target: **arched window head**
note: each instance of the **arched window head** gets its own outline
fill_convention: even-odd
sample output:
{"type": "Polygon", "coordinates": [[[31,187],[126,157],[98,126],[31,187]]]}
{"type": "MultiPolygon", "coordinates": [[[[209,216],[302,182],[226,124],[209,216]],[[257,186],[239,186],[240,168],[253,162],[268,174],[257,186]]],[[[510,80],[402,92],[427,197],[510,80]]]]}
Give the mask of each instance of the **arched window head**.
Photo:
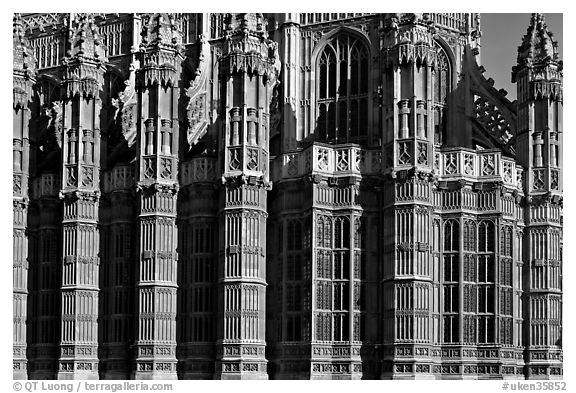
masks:
{"type": "Polygon", "coordinates": [[[494,229],[494,223],[491,221],[482,221],[479,225],[479,239],[478,244],[480,252],[494,252],[495,248],[494,229]]]}
{"type": "Polygon", "coordinates": [[[448,56],[444,50],[440,45],[436,44],[435,46],[437,54],[437,62],[433,72],[433,108],[434,118],[435,140],[435,144],[443,144],[445,140],[446,125],[446,115],[447,99],[451,89],[451,80],[452,78],[450,62],[448,56]]]}
{"type": "Polygon", "coordinates": [[[436,45],[437,57],[437,62],[436,67],[434,73],[434,103],[441,105],[446,105],[446,101],[450,86],[450,65],[448,57],[445,51],[438,45],[436,45]]]}
{"type": "Polygon", "coordinates": [[[318,58],[317,73],[318,78],[317,91],[317,116],[316,139],[320,141],[339,143],[353,142],[360,143],[366,141],[368,124],[368,91],[369,69],[369,54],[367,46],[357,38],[346,34],[339,34],[325,46],[318,58]]]}
{"type": "Polygon", "coordinates": [[[335,242],[334,247],[337,248],[349,248],[350,244],[349,242],[350,230],[349,219],[346,217],[339,217],[335,219],[335,231],[334,238],[335,242]]]}
{"type": "Polygon", "coordinates": [[[476,251],[476,225],[472,220],[467,220],[464,224],[464,251],[476,251]]]}
{"type": "Polygon", "coordinates": [[[513,244],[512,227],[510,226],[503,226],[500,231],[500,251],[501,255],[512,256],[512,242],[513,244]]]}
{"type": "Polygon", "coordinates": [[[444,251],[447,252],[455,251],[459,251],[459,238],[460,234],[458,221],[454,220],[449,220],[445,222],[444,233],[444,251]]]}
{"type": "Polygon", "coordinates": [[[326,216],[318,216],[317,223],[317,247],[324,247],[328,248],[332,247],[332,222],[330,218],[326,216]]]}

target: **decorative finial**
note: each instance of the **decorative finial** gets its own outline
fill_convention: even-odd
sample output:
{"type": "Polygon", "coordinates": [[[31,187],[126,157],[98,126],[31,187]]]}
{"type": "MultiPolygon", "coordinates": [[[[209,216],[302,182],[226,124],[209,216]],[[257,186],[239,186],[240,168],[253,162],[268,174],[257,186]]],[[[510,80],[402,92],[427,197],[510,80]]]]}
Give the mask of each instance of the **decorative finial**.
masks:
{"type": "Polygon", "coordinates": [[[157,13],[158,14],[149,15],[143,18],[142,37],[141,49],[149,51],[155,49],[176,49],[181,50],[182,39],[182,35],[178,21],[173,14],[157,13]]]}
{"type": "Polygon", "coordinates": [[[13,21],[13,65],[15,73],[19,73],[26,78],[29,78],[34,76],[36,72],[35,67],[36,62],[32,51],[28,41],[25,36],[24,24],[20,14],[14,14],[13,21]]]}
{"type": "Polygon", "coordinates": [[[561,62],[559,58],[557,42],[553,40],[553,35],[548,29],[543,14],[537,13],[531,14],[530,23],[524,36],[521,44],[518,49],[517,65],[513,67],[512,74],[512,81],[515,82],[518,71],[524,67],[543,67],[552,64],[561,67],[561,62]]]}

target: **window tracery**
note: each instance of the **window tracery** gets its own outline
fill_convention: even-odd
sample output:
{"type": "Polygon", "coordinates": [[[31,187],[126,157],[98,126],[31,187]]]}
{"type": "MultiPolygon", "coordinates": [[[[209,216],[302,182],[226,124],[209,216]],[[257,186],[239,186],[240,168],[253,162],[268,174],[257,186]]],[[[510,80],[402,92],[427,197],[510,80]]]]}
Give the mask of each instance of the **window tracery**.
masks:
{"type": "Polygon", "coordinates": [[[365,262],[363,253],[364,241],[364,231],[361,218],[344,215],[330,216],[321,213],[316,220],[316,299],[316,308],[321,311],[317,314],[316,323],[316,340],[337,341],[363,340],[362,322],[364,309],[364,291],[363,284],[360,280],[364,279],[365,262]],[[350,321],[354,321],[354,327],[350,326],[350,321]]]}
{"type": "Polygon", "coordinates": [[[459,306],[459,253],[460,225],[458,221],[454,220],[447,220],[444,226],[444,283],[443,287],[444,297],[444,314],[443,318],[444,326],[444,343],[459,342],[459,320],[458,316],[459,306]]]}
{"type": "Polygon", "coordinates": [[[484,220],[479,222],[478,227],[478,248],[477,271],[477,285],[478,341],[480,343],[489,343],[494,342],[495,305],[494,307],[495,297],[495,223],[489,220],[484,220]]]}
{"type": "Polygon", "coordinates": [[[333,270],[334,274],[333,279],[333,335],[335,341],[347,341],[350,339],[349,324],[349,313],[350,271],[350,221],[348,217],[343,216],[334,218],[334,262],[333,270]]]}
{"type": "Polygon", "coordinates": [[[464,251],[476,251],[476,226],[474,222],[470,220],[466,220],[464,224],[464,251]]]}
{"type": "Polygon", "coordinates": [[[357,39],[349,35],[341,34],[329,42],[318,58],[317,123],[317,139],[321,141],[340,143],[351,142],[361,142],[366,139],[368,124],[368,94],[369,54],[367,46],[357,39]]]}
{"type": "Polygon", "coordinates": [[[477,121],[483,126],[485,130],[497,140],[501,145],[506,146],[511,140],[514,135],[514,131],[511,125],[497,106],[493,104],[483,97],[478,97],[474,104],[474,115],[477,121]]]}
{"type": "Polygon", "coordinates": [[[449,59],[443,48],[438,44],[436,44],[437,58],[436,66],[433,70],[433,104],[434,126],[434,144],[443,144],[444,140],[446,117],[447,101],[451,88],[451,79],[452,72],[449,59]]]}
{"type": "Polygon", "coordinates": [[[299,219],[289,219],[286,225],[287,236],[286,249],[285,287],[286,299],[285,315],[286,327],[284,340],[289,341],[300,341],[306,338],[304,331],[305,322],[302,312],[304,309],[304,298],[306,289],[302,287],[301,283],[304,273],[304,259],[303,252],[304,234],[302,224],[304,222],[299,219]]]}

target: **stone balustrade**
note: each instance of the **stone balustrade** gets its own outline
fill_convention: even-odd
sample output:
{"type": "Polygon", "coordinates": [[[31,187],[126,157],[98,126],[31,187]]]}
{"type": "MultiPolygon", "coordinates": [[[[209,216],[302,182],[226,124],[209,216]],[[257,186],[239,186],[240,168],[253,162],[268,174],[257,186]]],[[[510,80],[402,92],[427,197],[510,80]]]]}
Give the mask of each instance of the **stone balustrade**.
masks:
{"type": "MultiPolygon", "coordinates": [[[[286,153],[276,157],[272,164],[272,173],[273,179],[299,177],[310,174],[318,174],[334,176],[367,175],[375,175],[383,172],[382,153],[380,149],[366,149],[354,144],[336,146],[332,146],[316,143],[299,152],[286,153]]],[[[459,148],[446,148],[435,153],[434,170],[441,180],[454,180],[463,178],[472,181],[501,181],[508,186],[522,190],[522,180],[523,168],[516,164],[513,158],[506,157],[500,151],[492,150],[475,150],[459,148]]]]}
{"type": "Polygon", "coordinates": [[[180,163],[180,180],[182,186],[186,186],[196,182],[207,182],[216,180],[217,173],[216,172],[216,157],[199,157],[191,160],[180,163]]]}
{"type": "Polygon", "coordinates": [[[276,157],[272,165],[272,175],[274,179],[296,177],[312,174],[319,174],[333,176],[348,176],[355,175],[360,176],[380,173],[382,169],[382,153],[380,149],[365,149],[353,144],[343,145],[335,147],[322,144],[316,143],[299,152],[287,153],[276,157]]]}
{"type": "Polygon", "coordinates": [[[60,190],[60,176],[56,174],[52,173],[43,173],[40,177],[33,179],[32,183],[31,194],[31,198],[39,198],[43,196],[53,196],[57,197],[60,190]]]}
{"type": "Polygon", "coordinates": [[[103,191],[107,193],[114,190],[125,189],[133,189],[135,185],[135,167],[131,165],[117,165],[109,171],[107,171],[104,177],[103,191]]]}
{"type": "Polygon", "coordinates": [[[447,148],[435,153],[434,169],[441,180],[448,180],[463,179],[473,181],[501,181],[507,186],[522,189],[522,178],[523,168],[516,164],[513,158],[503,156],[500,151],[492,150],[474,150],[459,148],[447,148]]]}

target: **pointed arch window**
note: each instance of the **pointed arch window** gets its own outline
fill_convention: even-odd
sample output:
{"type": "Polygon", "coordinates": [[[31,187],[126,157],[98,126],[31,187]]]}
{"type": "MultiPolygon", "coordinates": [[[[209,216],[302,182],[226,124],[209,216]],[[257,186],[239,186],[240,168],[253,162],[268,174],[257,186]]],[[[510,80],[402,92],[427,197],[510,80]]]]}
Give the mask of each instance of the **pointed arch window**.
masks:
{"type": "Polygon", "coordinates": [[[480,252],[492,252],[496,251],[494,246],[495,244],[494,223],[491,221],[482,221],[479,225],[479,244],[478,244],[480,252]]]}
{"type": "Polygon", "coordinates": [[[496,260],[495,257],[495,222],[488,220],[481,220],[478,225],[478,244],[477,267],[477,311],[478,315],[477,320],[478,336],[478,343],[489,343],[494,342],[495,334],[495,269],[496,260]]]}
{"type": "Polygon", "coordinates": [[[444,272],[443,279],[443,296],[444,300],[443,309],[443,327],[444,335],[443,339],[445,343],[453,343],[459,341],[459,321],[458,314],[460,305],[459,286],[460,264],[459,265],[460,223],[456,220],[447,220],[444,225],[444,253],[443,258],[444,262],[443,267],[444,272]]]}
{"type": "Polygon", "coordinates": [[[436,144],[443,144],[445,141],[447,100],[451,87],[451,83],[452,75],[450,63],[448,56],[444,50],[440,45],[436,44],[437,60],[436,66],[433,71],[433,106],[435,141],[436,144]]]}
{"type": "Polygon", "coordinates": [[[344,216],[335,218],[334,245],[334,278],[339,280],[343,279],[348,280],[350,277],[350,223],[349,218],[344,216]]]}
{"type": "Polygon", "coordinates": [[[317,242],[317,247],[332,248],[332,221],[328,216],[319,215],[317,221],[317,232],[316,236],[317,242]]]}
{"type": "Polygon", "coordinates": [[[513,236],[513,231],[511,226],[504,226],[501,228],[500,239],[500,254],[507,256],[512,256],[513,236]]]}
{"type": "Polygon", "coordinates": [[[454,220],[450,220],[445,223],[444,234],[444,282],[459,282],[459,260],[458,256],[459,250],[459,222],[454,220]]]}
{"type": "Polygon", "coordinates": [[[339,216],[334,219],[334,249],[332,291],[333,295],[333,341],[348,341],[350,337],[349,325],[350,311],[350,220],[348,216],[339,216]]]}
{"type": "Polygon", "coordinates": [[[329,42],[319,56],[317,71],[318,78],[317,103],[317,140],[321,141],[337,143],[355,142],[360,143],[366,140],[368,124],[368,91],[369,69],[369,52],[367,46],[359,40],[347,34],[341,34],[329,42]]]}
{"type": "Polygon", "coordinates": [[[444,248],[445,252],[454,252],[452,251],[458,252],[459,248],[459,222],[455,220],[449,220],[445,222],[444,239],[444,248]]]}

